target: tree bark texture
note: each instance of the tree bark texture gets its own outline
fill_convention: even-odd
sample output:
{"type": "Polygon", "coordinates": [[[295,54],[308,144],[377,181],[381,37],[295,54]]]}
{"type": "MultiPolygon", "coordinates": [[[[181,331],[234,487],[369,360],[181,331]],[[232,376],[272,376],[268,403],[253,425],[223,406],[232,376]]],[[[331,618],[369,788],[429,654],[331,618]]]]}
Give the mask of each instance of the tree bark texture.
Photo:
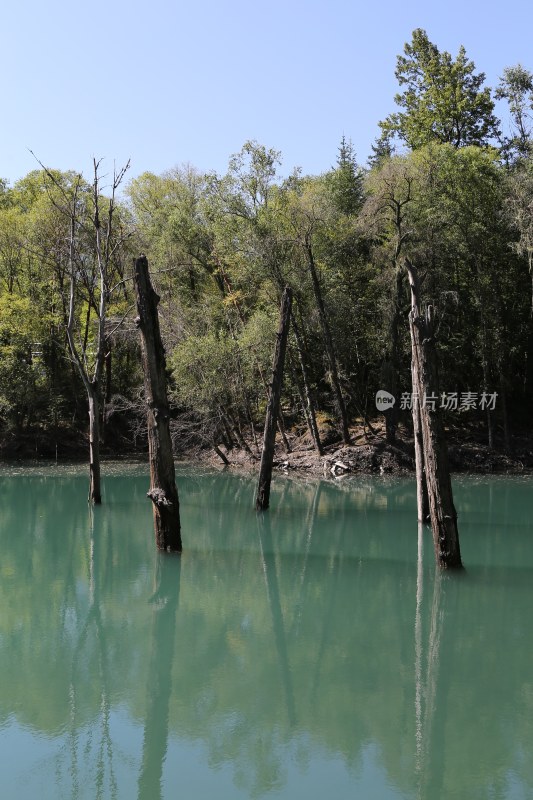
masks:
{"type": "Polygon", "coordinates": [[[96,505],[101,504],[101,488],[100,465],[99,442],[100,437],[99,426],[100,419],[99,414],[98,385],[93,382],[89,384],[88,396],[89,418],[89,465],[90,473],[89,502],[96,505]]]}
{"type": "Polygon", "coordinates": [[[416,477],[417,489],[417,505],[418,523],[425,523],[429,518],[429,508],[427,486],[424,461],[424,448],[421,415],[421,398],[419,392],[420,381],[418,371],[418,360],[415,356],[415,341],[413,327],[414,326],[410,325],[412,352],[411,368],[412,380],[412,394],[411,398],[412,404],[413,435],[414,439],[416,477]]]}
{"type": "MultiPolygon", "coordinates": [[[[429,507],[427,486],[424,463],[424,450],[421,417],[420,399],[416,396],[412,401],[412,412],[414,435],[415,457],[415,462],[417,489],[417,503],[418,523],[425,523],[429,518],[429,507]]],[[[413,376],[413,386],[418,385],[415,381],[413,376]]]]}
{"type": "Polygon", "coordinates": [[[280,321],[277,336],[273,364],[273,374],[266,414],[260,470],[256,500],[256,509],[265,511],[269,505],[270,490],[275,443],[276,429],[280,403],[285,356],[290,322],[290,316],[292,301],[292,292],[290,287],[286,287],[282,296],[280,311],[280,321]]]}
{"type": "MultiPolygon", "coordinates": [[[[407,258],[406,263],[411,291],[410,327],[413,350],[413,405],[418,404],[422,434],[424,468],[427,487],[429,510],[437,565],[442,568],[462,568],[456,510],[454,506],[444,429],[439,408],[439,387],[435,338],[435,310],[431,305],[423,315],[420,309],[420,285],[416,269],[407,258]],[[434,411],[426,400],[431,396],[436,398],[434,411]]],[[[419,478],[420,464],[417,468],[417,479],[419,478]]],[[[414,416],[415,436],[416,441],[416,421],[414,416]]]]}
{"type": "Polygon", "coordinates": [[[134,271],[134,279],[138,316],[136,322],[141,332],[141,349],[147,412],[150,471],[150,490],[147,495],[152,499],[156,545],[161,550],[181,552],[182,546],[178,495],[175,478],[175,472],[169,424],[169,411],[167,395],[165,354],[161,338],[157,307],[160,298],[153,289],[150,279],[147,260],[144,255],[135,260],[134,271]]]}

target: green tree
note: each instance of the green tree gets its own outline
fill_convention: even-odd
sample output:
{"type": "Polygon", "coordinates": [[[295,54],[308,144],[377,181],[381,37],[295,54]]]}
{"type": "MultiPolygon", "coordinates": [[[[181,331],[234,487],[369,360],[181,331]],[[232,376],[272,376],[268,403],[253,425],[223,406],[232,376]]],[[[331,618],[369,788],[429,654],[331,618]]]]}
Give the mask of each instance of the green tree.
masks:
{"type": "Polygon", "coordinates": [[[351,142],[346,140],[343,134],[339,148],[336,167],[327,175],[335,205],[340,212],[347,214],[355,214],[362,205],[363,197],[363,174],[357,163],[356,156],[351,142]]]}
{"type": "Polygon", "coordinates": [[[11,196],[10,198],[11,193],[10,193],[7,180],[0,178],[0,208],[4,208],[10,204],[11,196]]]}
{"type": "MultiPolygon", "coordinates": [[[[397,396],[405,353],[405,326],[401,326],[407,310],[403,259],[413,237],[413,206],[418,187],[417,175],[412,156],[397,156],[381,162],[380,166],[369,174],[367,181],[368,195],[358,223],[368,236],[373,238],[373,260],[379,271],[380,289],[377,305],[381,312],[383,323],[380,329],[384,331],[379,347],[380,359],[380,387],[397,396]]],[[[395,440],[398,417],[397,405],[385,413],[387,440],[392,444],[395,440]]]]}
{"type": "Polygon", "coordinates": [[[389,115],[380,125],[385,135],[395,135],[411,149],[416,149],[432,141],[451,144],[456,148],[471,145],[483,146],[498,135],[498,122],[493,113],[494,106],[489,88],[483,88],[485,73],[475,73],[475,64],[467,58],[465,49],[462,45],[455,59],[446,51],[440,52],[436,45],[431,42],[423,29],[416,29],[413,33],[411,42],[404,45],[404,55],[398,56],[395,74],[403,91],[395,96],[395,101],[402,110],[389,115]]]}
{"type": "Polygon", "coordinates": [[[161,175],[144,173],[130,183],[126,189],[136,221],[139,240],[150,261],[156,268],[165,270],[166,279],[159,278],[160,288],[167,296],[172,291],[174,303],[180,303],[181,297],[186,301],[197,301],[206,288],[206,284],[213,284],[218,291],[223,293],[223,282],[219,274],[214,249],[214,235],[209,205],[206,201],[208,181],[205,176],[188,164],[167,171],[161,175]]]}
{"type": "Polygon", "coordinates": [[[389,130],[384,130],[375,140],[371,147],[371,153],[367,161],[369,168],[379,168],[385,161],[393,156],[394,152],[393,140],[393,133],[389,130]]]}
{"type": "Polygon", "coordinates": [[[408,385],[409,352],[404,320],[406,305],[405,289],[398,280],[404,257],[408,257],[419,266],[424,276],[424,290],[429,301],[442,310],[439,353],[441,358],[442,384],[445,389],[504,391],[512,374],[523,374],[525,338],[527,323],[527,274],[510,247],[514,235],[504,217],[504,175],[495,150],[476,147],[455,148],[450,144],[431,144],[410,154],[395,157],[370,174],[367,181],[368,197],[359,222],[374,239],[372,258],[376,266],[380,290],[377,306],[383,321],[380,329],[388,332],[382,343],[384,364],[390,359],[389,352],[396,352],[396,363],[401,384],[408,385]]]}
{"type": "Polygon", "coordinates": [[[35,435],[34,447],[43,433],[42,442],[45,447],[50,427],[57,429],[60,408],[67,415],[75,410],[74,395],[67,362],[63,357],[65,340],[62,325],[62,310],[58,290],[61,279],[61,271],[56,271],[57,244],[61,237],[57,220],[52,215],[43,213],[46,196],[38,187],[42,182],[42,174],[34,171],[7,191],[6,203],[0,210],[0,303],[3,307],[2,343],[5,348],[1,368],[5,384],[0,393],[9,400],[9,412],[3,415],[8,427],[15,422],[19,432],[33,428],[35,435]],[[21,365],[16,381],[17,361],[21,365]],[[22,389],[21,381],[26,381],[26,389],[22,389]]]}
{"type": "Polygon", "coordinates": [[[533,128],[533,74],[524,68],[520,63],[515,66],[505,68],[503,75],[495,92],[496,98],[506,100],[508,104],[512,122],[511,135],[503,138],[503,151],[505,156],[513,160],[526,158],[532,154],[533,144],[532,138],[533,128]]]}

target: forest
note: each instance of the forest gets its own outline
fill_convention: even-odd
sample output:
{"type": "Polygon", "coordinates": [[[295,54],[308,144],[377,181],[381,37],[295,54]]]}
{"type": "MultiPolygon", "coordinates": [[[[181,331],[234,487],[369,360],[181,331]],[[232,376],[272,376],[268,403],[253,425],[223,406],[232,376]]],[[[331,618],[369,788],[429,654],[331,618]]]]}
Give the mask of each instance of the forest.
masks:
{"type": "Polygon", "coordinates": [[[411,350],[408,317],[410,307],[406,257],[419,269],[424,303],[437,307],[441,403],[449,429],[475,431],[489,447],[511,453],[515,438],[529,432],[533,378],[533,74],[520,64],[503,68],[500,82],[492,90],[462,47],[456,56],[440,49],[418,28],[397,59],[395,110],[382,122],[368,162],[360,165],[348,135],[343,135],[328,171],[315,176],[282,166],[282,153],[251,140],[229,159],[226,174],[203,173],[186,163],[158,175],[146,172],[129,181],[127,164],[110,173],[106,163],[95,161],[91,177],[46,167],[36,146],[36,169],[12,185],[0,180],[0,453],[6,456],[68,457],[85,451],[87,436],[113,455],[145,450],[146,427],[133,280],[133,259],[145,253],[160,300],[159,311],[170,385],[173,442],[178,456],[196,449],[214,450],[223,462],[232,447],[258,452],[268,393],[281,297],[286,285],[292,289],[292,311],[279,425],[282,437],[292,435],[321,452],[330,441],[350,443],[357,424],[371,431],[377,419],[385,420],[387,442],[394,443],[402,427],[410,426],[411,350]],[[381,389],[398,400],[383,418],[374,400],[381,389]],[[89,432],[88,407],[97,426],[89,432]]]}

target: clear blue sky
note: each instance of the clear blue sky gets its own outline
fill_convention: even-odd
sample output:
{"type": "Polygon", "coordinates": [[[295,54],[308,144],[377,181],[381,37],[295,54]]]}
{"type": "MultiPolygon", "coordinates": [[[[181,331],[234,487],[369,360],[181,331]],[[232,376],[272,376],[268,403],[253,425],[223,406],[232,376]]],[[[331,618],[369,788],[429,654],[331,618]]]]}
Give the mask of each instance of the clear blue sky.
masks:
{"type": "Polygon", "coordinates": [[[394,109],[396,58],[416,27],[425,28],[434,44],[456,55],[460,43],[494,87],[504,67],[520,62],[533,71],[533,4],[528,0],[513,0],[493,6],[480,0],[373,0],[168,0],[93,0],[86,2],[59,0],[5,0],[0,16],[0,73],[2,77],[2,120],[0,124],[0,176],[14,182],[36,166],[28,147],[48,166],[89,172],[92,156],[103,157],[108,167],[132,159],[131,177],[147,170],[159,172],[186,161],[203,170],[225,171],[229,157],[249,138],[282,151],[284,174],[300,165],[305,173],[320,173],[333,165],[341,135],[351,138],[360,161],[364,163],[378,131],[377,123],[394,109]]]}

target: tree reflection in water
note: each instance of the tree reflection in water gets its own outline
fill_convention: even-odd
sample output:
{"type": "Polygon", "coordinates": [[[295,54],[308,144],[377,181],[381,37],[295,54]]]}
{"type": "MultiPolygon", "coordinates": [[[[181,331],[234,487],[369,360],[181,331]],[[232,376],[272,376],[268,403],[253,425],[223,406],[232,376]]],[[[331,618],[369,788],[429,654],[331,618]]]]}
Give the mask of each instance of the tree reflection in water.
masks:
{"type": "Polygon", "coordinates": [[[184,489],[184,521],[194,543],[179,560],[155,555],[143,479],[117,478],[107,484],[107,504],[87,518],[84,476],[78,484],[57,479],[0,483],[0,573],[0,722],[3,736],[12,749],[25,736],[15,759],[0,753],[6,796],[35,797],[39,783],[48,788],[44,798],[167,799],[179,790],[192,797],[199,785],[224,797],[295,796],[323,768],[357,791],[370,773],[376,792],[391,786],[403,798],[468,796],[482,800],[512,797],[517,784],[525,797],[533,785],[526,745],[533,739],[533,692],[531,685],[530,589],[533,560],[530,488],[518,483],[469,484],[460,495],[468,568],[464,577],[435,574],[429,546],[413,531],[414,486],[408,482],[299,483],[288,479],[273,487],[272,509],[260,521],[250,505],[255,483],[231,476],[195,477],[184,489]],[[506,522],[512,511],[516,525],[506,522]]]}
{"type": "Polygon", "coordinates": [[[95,517],[105,525],[105,517],[100,516],[101,509],[89,506],[89,543],[87,558],[89,605],[72,658],[71,678],[69,690],[70,720],[69,732],[71,759],[70,773],[73,797],[78,797],[80,790],[78,767],[78,755],[80,748],[80,721],[78,717],[78,686],[84,679],[81,673],[81,662],[85,662],[83,651],[92,630],[97,647],[97,669],[84,678],[89,678],[99,693],[99,724],[90,727],[84,746],[84,758],[95,762],[94,770],[95,800],[116,800],[118,787],[113,762],[113,746],[110,729],[110,711],[111,707],[109,685],[110,669],[106,630],[101,611],[101,577],[98,571],[101,560],[100,548],[102,543],[102,525],[95,526],[95,517]]]}
{"type": "Polygon", "coordinates": [[[293,729],[296,724],[296,712],[293,685],[288,653],[285,626],[281,606],[277,571],[272,539],[270,516],[267,512],[257,516],[257,522],[262,566],[271,616],[275,642],[281,677],[283,685],[289,725],[293,729]]]}
{"type": "Polygon", "coordinates": [[[154,591],[150,601],[153,607],[152,631],[147,692],[147,707],[144,731],[142,763],[138,786],[138,800],[159,800],[162,795],[161,781],[168,740],[169,708],[172,686],[172,665],[173,661],[177,611],[179,603],[181,572],[181,558],[180,554],[156,553],[154,591]]]}

